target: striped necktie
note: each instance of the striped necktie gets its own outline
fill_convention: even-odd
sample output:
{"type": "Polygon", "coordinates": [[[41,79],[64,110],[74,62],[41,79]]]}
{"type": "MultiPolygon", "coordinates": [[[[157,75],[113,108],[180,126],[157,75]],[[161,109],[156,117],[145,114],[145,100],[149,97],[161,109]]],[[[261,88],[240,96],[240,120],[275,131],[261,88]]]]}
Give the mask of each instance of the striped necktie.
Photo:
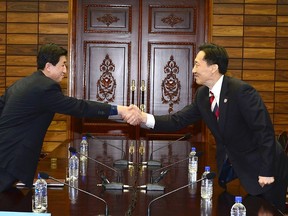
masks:
{"type": "Polygon", "coordinates": [[[214,114],[215,115],[217,120],[219,119],[219,108],[217,104],[217,102],[215,98],[213,93],[210,91],[209,94],[209,98],[211,106],[211,110],[214,114]]]}

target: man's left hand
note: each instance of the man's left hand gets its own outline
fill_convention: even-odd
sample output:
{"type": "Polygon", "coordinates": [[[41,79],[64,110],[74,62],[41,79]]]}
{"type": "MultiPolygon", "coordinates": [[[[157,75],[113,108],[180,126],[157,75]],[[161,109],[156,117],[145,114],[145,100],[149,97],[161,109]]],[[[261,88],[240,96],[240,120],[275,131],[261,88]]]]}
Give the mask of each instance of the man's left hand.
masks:
{"type": "Polygon", "coordinates": [[[261,187],[265,187],[263,186],[268,185],[274,182],[275,178],[274,180],[274,177],[269,177],[259,176],[258,179],[258,181],[261,187]]]}

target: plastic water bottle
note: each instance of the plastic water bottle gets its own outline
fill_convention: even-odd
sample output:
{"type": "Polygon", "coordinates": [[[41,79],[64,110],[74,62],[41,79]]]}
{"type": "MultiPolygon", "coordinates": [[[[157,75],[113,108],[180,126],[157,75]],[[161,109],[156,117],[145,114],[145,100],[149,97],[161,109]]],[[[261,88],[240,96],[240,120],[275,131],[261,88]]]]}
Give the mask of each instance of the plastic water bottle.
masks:
{"type": "Polygon", "coordinates": [[[189,171],[192,172],[197,172],[198,170],[198,157],[196,155],[196,149],[197,148],[193,147],[192,146],[191,151],[189,154],[189,171]]]}
{"type": "Polygon", "coordinates": [[[242,203],[242,197],[240,196],[236,196],[235,199],[235,203],[232,207],[231,210],[231,214],[229,215],[234,216],[246,216],[246,209],[244,205],[242,203]]]}
{"type": "Polygon", "coordinates": [[[36,212],[46,212],[47,210],[48,205],[47,188],[47,182],[43,179],[41,178],[39,174],[38,173],[38,178],[36,182],[35,181],[34,196],[34,207],[33,211],[36,212]]]}
{"type": "Polygon", "coordinates": [[[85,136],[83,136],[81,141],[80,144],[80,159],[81,161],[86,160],[87,160],[87,157],[85,156],[88,156],[88,144],[87,137],[85,136]]]}
{"type": "Polygon", "coordinates": [[[191,197],[195,197],[197,190],[197,183],[195,183],[197,179],[198,163],[198,157],[196,155],[196,148],[194,147],[192,147],[190,152],[189,154],[188,171],[188,181],[190,184],[188,190],[189,188],[189,192],[191,196],[191,197]]]}
{"type": "Polygon", "coordinates": [[[204,199],[211,199],[213,194],[213,181],[212,179],[208,179],[205,178],[206,176],[209,172],[210,174],[210,166],[205,166],[205,170],[203,174],[202,173],[202,178],[204,178],[201,183],[201,197],[204,199]]]}
{"type": "Polygon", "coordinates": [[[76,153],[72,153],[72,155],[69,159],[69,180],[78,180],[79,172],[79,159],[76,155],[76,153]]]}
{"type": "Polygon", "coordinates": [[[196,149],[197,148],[193,147],[192,146],[191,151],[189,154],[188,172],[189,178],[189,182],[195,182],[197,178],[198,164],[198,157],[196,155],[196,149]]]}

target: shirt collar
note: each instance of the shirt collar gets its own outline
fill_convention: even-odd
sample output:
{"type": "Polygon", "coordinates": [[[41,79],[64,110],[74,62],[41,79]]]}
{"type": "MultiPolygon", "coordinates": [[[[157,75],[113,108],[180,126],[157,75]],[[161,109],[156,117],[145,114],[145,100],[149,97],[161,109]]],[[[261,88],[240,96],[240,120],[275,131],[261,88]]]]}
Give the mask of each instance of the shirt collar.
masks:
{"type": "Polygon", "coordinates": [[[215,95],[213,96],[217,99],[216,100],[219,107],[220,94],[223,81],[224,75],[221,75],[221,76],[212,88],[212,89],[209,90],[215,95]]]}

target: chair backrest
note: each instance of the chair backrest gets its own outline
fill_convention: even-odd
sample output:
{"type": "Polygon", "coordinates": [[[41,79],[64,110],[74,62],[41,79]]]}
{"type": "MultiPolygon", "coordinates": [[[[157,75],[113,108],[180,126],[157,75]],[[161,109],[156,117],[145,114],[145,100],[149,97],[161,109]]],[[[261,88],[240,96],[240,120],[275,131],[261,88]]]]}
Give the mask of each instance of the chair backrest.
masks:
{"type": "Polygon", "coordinates": [[[278,141],[281,145],[283,149],[286,153],[287,155],[288,153],[288,136],[287,131],[284,131],[280,133],[278,137],[278,141]]]}

